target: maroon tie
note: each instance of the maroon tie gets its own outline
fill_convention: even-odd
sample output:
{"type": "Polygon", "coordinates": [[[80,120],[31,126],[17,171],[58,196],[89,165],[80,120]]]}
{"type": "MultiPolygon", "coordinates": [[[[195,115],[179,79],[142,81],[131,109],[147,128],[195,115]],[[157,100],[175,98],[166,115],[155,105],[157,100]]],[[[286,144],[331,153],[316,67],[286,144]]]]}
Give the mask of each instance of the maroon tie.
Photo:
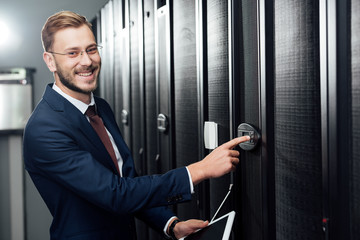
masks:
{"type": "Polygon", "coordinates": [[[97,114],[96,111],[94,104],[93,106],[89,106],[85,114],[89,117],[90,123],[100,138],[106,148],[112,159],[114,163],[119,174],[120,174],[119,168],[115,153],[113,147],[102,120],[97,114]]]}

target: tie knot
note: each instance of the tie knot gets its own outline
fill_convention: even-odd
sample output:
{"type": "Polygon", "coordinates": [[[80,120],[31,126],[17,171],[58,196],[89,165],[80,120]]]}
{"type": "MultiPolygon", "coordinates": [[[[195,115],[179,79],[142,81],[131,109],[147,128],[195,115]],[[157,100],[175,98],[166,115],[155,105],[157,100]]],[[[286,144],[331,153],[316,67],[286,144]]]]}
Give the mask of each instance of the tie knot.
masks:
{"type": "Polygon", "coordinates": [[[88,117],[93,117],[93,116],[97,115],[95,107],[95,105],[91,105],[93,106],[89,106],[85,113],[88,117]]]}

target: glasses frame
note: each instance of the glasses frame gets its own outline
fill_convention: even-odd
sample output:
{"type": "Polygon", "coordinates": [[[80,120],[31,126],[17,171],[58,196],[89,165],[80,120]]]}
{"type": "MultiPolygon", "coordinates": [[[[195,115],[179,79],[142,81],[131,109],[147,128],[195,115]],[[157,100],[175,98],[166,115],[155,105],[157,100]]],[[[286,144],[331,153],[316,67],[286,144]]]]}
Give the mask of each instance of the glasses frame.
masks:
{"type": "MultiPolygon", "coordinates": [[[[88,55],[89,56],[93,55],[91,54],[90,53],[89,55],[88,50],[81,50],[77,56],[74,56],[69,53],[60,53],[51,51],[47,51],[48,53],[60,55],[67,56],[70,58],[79,58],[77,57],[82,56],[85,51],[88,55]]],[[[99,50],[103,48],[104,47],[100,45],[93,45],[96,46],[98,51],[96,52],[99,53],[99,50]]]]}

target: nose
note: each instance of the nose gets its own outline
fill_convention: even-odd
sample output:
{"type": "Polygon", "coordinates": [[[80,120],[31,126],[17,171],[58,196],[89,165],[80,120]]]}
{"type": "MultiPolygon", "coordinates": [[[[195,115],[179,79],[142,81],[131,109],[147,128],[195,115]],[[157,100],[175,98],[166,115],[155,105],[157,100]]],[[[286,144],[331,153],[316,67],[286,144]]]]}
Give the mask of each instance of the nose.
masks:
{"type": "Polygon", "coordinates": [[[86,51],[81,51],[80,56],[80,64],[83,65],[88,66],[92,64],[92,61],[90,57],[86,51]]]}

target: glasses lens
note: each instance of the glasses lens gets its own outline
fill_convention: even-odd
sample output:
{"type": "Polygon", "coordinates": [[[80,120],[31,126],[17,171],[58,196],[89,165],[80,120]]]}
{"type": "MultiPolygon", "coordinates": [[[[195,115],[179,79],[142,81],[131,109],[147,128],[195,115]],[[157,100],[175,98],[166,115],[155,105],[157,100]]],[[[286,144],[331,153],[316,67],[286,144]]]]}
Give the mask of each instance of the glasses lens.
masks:
{"type": "Polygon", "coordinates": [[[79,56],[80,55],[80,51],[69,51],[71,52],[67,52],[66,55],[71,58],[75,58],[79,56]]]}
{"type": "Polygon", "coordinates": [[[98,52],[98,48],[99,47],[95,46],[93,47],[92,47],[86,50],[87,53],[90,54],[94,54],[98,52]]]}

